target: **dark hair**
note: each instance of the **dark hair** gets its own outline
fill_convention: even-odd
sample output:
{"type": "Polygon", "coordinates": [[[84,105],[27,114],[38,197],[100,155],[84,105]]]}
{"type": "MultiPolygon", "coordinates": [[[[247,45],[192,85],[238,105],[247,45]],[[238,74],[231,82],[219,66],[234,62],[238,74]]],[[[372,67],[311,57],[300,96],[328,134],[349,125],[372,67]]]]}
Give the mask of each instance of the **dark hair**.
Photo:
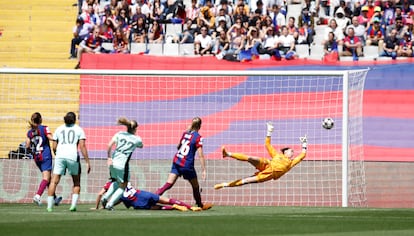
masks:
{"type": "Polygon", "coordinates": [[[78,17],[76,21],[76,23],[80,23],[82,26],[84,23],[84,21],[82,17],[78,17]]]}
{"type": "Polygon", "coordinates": [[[68,112],[64,117],[64,121],[66,125],[71,125],[76,123],[76,114],[73,112],[68,112]]]}
{"type": "Polygon", "coordinates": [[[288,147],[284,147],[286,148],[282,148],[280,151],[282,152],[282,154],[286,153],[284,152],[288,150],[292,148],[288,147]]]}
{"type": "Polygon", "coordinates": [[[42,122],[42,117],[40,113],[38,112],[36,112],[32,114],[31,119],[29,122],[29,128],[34,128],[41,124],[42,122]]]}
{"type": "Polygon", "coordinates": [[[189,129],[194,130],[199,130],[201,127],[202,121],[200,117],[194,117],[192,120],[191,128],[189,129]]]}

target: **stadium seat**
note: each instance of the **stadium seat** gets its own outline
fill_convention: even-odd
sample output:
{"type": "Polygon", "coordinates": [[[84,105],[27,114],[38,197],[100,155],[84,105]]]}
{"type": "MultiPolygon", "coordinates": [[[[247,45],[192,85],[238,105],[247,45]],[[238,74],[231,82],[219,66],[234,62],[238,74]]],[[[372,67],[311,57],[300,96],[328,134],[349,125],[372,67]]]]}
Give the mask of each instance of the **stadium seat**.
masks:
{"type": "Polygon", "coordinates": [[[179,47],[179,55],[194,55],[194,44],[192,43],[187,43],[185,44],[180,44],[179,47]]]}
{"type": "Polygon", "coordinates": [[[299,45],[295,45],[295,50],[297,54],[299,57],[300,58],[305,58],[309,57],[309,45],[305,44],[297,44],[299,45]]]}
{"type": "Polygon", "coordinates": [[[338,48],[338,52],[341,53],[343,50],[343,45],[338,45],[337,48],[338,48]]]}
{"type": "Polygon", "coordinates": [[[320,32],[322,33],[318,33],[313,36],[313,44],[317,44],[318,45],[322,44],[322,43],[324,39],[324,32],[320,32]]]}
{"type": "MultiPolygon", "coordinates": [[[[340,56],[339,59],[341,61],[353,61],[354,60],[353,56],[340,56]]],[[[358,60],[360,59],[359,57],[358,60]]]]}
{"type": "Polygon", "coordinates": [[[376,60],[379,56],[378,46],[375,46],[372,45],[368,46],[364,46],[363,50],[364,56],[363,58],[369,60],[376,60]]]}
{"type": "Polygon", "coordinates": [[[130,53],[133,54],[138,54],[145,53],[147,50],[147,45],[144,43],[131,43],[130,46],[130,53]]]}
{"type": "Polygon", "coordinates": [[[147,44],[148,52],[151,55],[163,55],[163,44],[161,43],[149,43],[147,44]]]}
{"type": "Polygon", "coordinates": [[[309,58],[311,59],[322,60],[324,55],[324,46],[320,44],[312,44],[310,49],[310,53],[309,58]]]}
{"type": "Polygon", "coordinates": [[[259,57],[260,60],[270,60],[270,55],[266,54],[260,54],[259,57]]]}
{"type": "Polygon", "coordinates": [[[102,43],[102,48],[103,48],[108,51],[113,51],[114,50],[113,43],[102,43]]]}
{"type": "Polygon", "coordinates": [[[170,56],[176,56],[180,55],[179,50],[179,44],[177,43],[165,43],[164,46],[163,51],[163,55],[170,56]]]}
{"type": "Polygon", "coordinates": [[[169,23],[165,24],[165,33],[166,37],[169,36],[175,36],[180,33],[182,32],[182,24],[178,24],[169,23]]]}

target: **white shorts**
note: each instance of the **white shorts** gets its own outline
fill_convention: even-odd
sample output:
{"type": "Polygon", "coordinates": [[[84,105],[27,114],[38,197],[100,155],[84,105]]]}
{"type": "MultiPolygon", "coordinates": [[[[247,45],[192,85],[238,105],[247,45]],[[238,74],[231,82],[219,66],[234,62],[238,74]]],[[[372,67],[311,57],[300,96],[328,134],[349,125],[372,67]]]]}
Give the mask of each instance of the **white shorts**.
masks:
{"type": "Polygon", "coordinates": [[[56,158],[55,161],[53,169],[53,174],[60,175],[64,175],[66,174],[66,170],[68,170],[68,174],[73,175],[79,175],[80,173],[80,163],[77,161],[72,160],[64,158],[56,158]]]}
{"type": "Polygon", "coordinates": [[[115,179],[118,183],[121,183],[128,182],[130,177],[129,175],[129,171],[124,169],[120,169],[116,168],[112,165],[109,167],[110,173],[111,178],[115,179]]]}

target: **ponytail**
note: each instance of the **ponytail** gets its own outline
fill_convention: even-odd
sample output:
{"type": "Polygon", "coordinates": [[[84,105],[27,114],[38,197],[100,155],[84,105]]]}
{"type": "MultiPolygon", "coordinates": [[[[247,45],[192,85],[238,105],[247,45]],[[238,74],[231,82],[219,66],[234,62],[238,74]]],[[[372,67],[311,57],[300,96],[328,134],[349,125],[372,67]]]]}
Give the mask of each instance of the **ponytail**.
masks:
{"type": "Polygon", "coordinates": [[[133,120],[129,120],[125,117],[120,117],[117,122],[118,122],[119,125],[123,125],[127,127],[127,131],[130,133],[134,133],[135,129],[139,126],[138,125],[137,121],[133,120]]]}
{"type": "Polygon", "coordinates": [[[202,122],[201,118],[199,117],[194,117],[192,120],[192,121],[191,125],[190,130],[194,130],[196,131],[200,130],[202,122]]]}

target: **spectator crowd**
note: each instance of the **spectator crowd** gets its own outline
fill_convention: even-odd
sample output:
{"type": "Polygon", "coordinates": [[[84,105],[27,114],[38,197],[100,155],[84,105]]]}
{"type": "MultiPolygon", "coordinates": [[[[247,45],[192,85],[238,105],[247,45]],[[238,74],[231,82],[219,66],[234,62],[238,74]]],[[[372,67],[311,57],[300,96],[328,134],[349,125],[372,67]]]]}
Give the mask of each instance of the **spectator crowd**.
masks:
{"type": "Polygon", "coordinates": [[[413,57],[412,39],[414,12],[411,7],[414,0],[245,0],[192,0],[186,4],[181,0],[112,0],[108,1],[90,0],[79,0],[79,12],[74,28],[69,58],[80,60],[82,53],[130,53],[131,43],[164,43],[193,44],[195,55],[213,55],[220,59],[233,60],[254,59],[265,54],[276,60],[297,58],[295,50],[297,44],[322,44],[326,55],[334,53],[338,56],[352,56],[355,60],[364,55],[364,46],[377,46],[379,56],[396,57],[413,57]],[[169,24],[182,24],[182,31],[173,35],[166,35],[165,26],[169,24]],[[324,25],[323,31],[314,32],[317,25],[324,25]],[[102,47],[103,43],[113,44],[109,49],[102,47]],[[338,52],[339,47],[343,48],[338,52]]]}

